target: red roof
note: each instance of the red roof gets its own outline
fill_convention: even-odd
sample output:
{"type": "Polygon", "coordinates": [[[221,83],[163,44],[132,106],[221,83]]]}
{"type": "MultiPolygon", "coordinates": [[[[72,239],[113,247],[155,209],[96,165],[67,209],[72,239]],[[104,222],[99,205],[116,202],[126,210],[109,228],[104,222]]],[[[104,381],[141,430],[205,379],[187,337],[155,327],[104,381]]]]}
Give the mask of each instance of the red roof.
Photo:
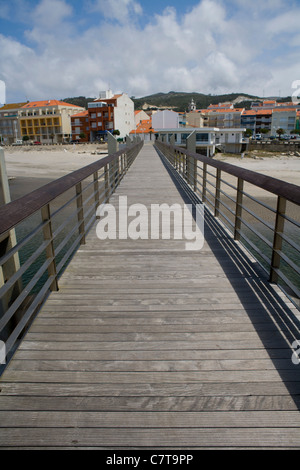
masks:
{"type": "Polygon", "coordinates": [[[244,110],[242,114],[243,115],[256,115],[257,113],[257,111],[251,110],[244,110]]]}
{"type": "Polygon", "coordinates": [[[278,107],[280,108],[275,108],[273,109],[273,113],[282,112],[295,112],[298,110],[295,108],[282,108],[278,107]]]}
{"type": "Polygon", "coordinates": [[[264,115],[268,114],[271,115],[274,110],[275,109],[260,109],[256,111],[256,114],[259,115],[264,115]]]}
{"type": "Polygon", "coordinates": [[[83,111],[72,115],[71,118],[76,117],[87,117],[88,115],[88,111],[86,110],[87,111],[83,111]]]}
{"type": "Polygon", "coordinates": [[[209,110],[211,114],[212,113],[233,113],[242,112],[244,108],[227,108],[221,109],[222,108],[218,109],[213,109],[209,110]]]}
{"type": "Polygon", "coordinates": [[[147,120],[141,120],[138,124],[136,130],[132,130],[130,133],[130,134],[141,133],[148,133],[153,130],[152,127],[152,123],[151,119],[147,120]]]}
{"type": "Polygon", "coordinates": [[[37,107],[56,106],[67,106],[82,109],[82,107],[78,106],[68,103],[56,100],[44,100],[42,101],[33,101],[25,104],[22,108],[32,108],[37,107]]]}

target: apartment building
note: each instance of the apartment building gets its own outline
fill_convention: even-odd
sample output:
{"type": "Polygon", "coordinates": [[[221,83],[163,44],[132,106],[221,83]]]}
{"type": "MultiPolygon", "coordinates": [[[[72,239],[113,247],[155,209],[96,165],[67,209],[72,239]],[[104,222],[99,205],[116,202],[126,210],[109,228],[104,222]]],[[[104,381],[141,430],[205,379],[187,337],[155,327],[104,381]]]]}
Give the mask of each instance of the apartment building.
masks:
{"type": "Polygon", "coordinates": [[[256,133],[256,111],[252,109],[250,110],[244,110],[241,116],[241,126],[251,130],[253,135],[257,134],[256,133]]]}
{"type": "Polygon", "coordinates": [[[286,134],[289,134],[296,128],[297,110],[296,108],[278,108],[274,109],[273,108],[271,126],[271,131],[272,135],[276,136],[276,131],[280,128],[284,130],[286,134]]]}
{"type": "Polygon", "coordinates": [[[196,110],[186,113],[186,126],[198,128],[204,127],[207,123],[206,115],[199,110],[196,110]]]}
{"type": "Polygon", "coordinates": [[[38,141],[42,143],[60,143],[71,140],[71,116],[80,111],[84,111],[84,108],[56,100],[46,100],[44,101],[36,101],[27,103],[19,109],[18,113],[20,126],[21,138],[27,136],[32,141],[38,141]]]}
{"type": "Polygon", "coordinates": [[[7,104],[0,108],[0,141],[7,145],[15,142],[16,140],[21,138],[21,134],[18,116],[19,109],[26,105],[26,101],[22,103],[17,103],[7,104]]]}
{"type": "Polygon", "coordinates": [[[86,110],[79,113],[72,115],[71,118],[72,140],[77,140],[83,142],[88,142],[89,140],[90,129],[89,124],[89,114],[87,110],[86,110]]]}
{"type": "Polygon", "coordinates": [[[228,128],[241,128],[241,116],[244,110],[243,108],[235,108],[231,107],[227,108],[220,107],[218,108],[212,108],[207,115],[208,119],[207,127],[228,128]]]}
{"type": "Polygon", "coordinates": [[[272,114],[273,113],[272,109],[258,109],[256,112],[256,130],[255,128],[256,133],[261,133],[263,129],[265,129],[269,131],[267,132],[271,132],[272,114]]]}
{"type": "Polygon", "coordinates": [[[90,132],[90,141],[105,139],[106,133],[109,132],[113,133],[114,129],[120,131],[120,138],[126,137],[135,127],[134,102],[130,99],[126,93],[120,94],[114,94],[109,90],[100,93],[99,98],[89,103],[88,106],[89,128],[90,132]]]}

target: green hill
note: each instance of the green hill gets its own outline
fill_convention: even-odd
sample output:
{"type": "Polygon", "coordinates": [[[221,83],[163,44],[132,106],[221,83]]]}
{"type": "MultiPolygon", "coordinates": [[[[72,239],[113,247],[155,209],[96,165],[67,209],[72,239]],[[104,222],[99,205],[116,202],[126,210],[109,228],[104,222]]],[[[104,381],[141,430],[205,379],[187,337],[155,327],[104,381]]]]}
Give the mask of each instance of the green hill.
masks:
{"type": "MultiPolygon", "coordinates": [[[[235,93],[220,95],[208,95],[195,92],[191,93],[171,91],[167,93],[158,93],[139,98],[132,98],[134,102],[136,111],[142,108],[146,103],[151,107],[169,107],[179,112],[184,112],[188,110],[188,107],[192,99],[193,99],[196,104],[197,109],[206,109],[211,104],[215,104],[227,102],[233,102],[235,107],[241,107],[249,109],[252,100],[262,99],[261,98],[243,93],[235,93]]],[[[88,103],[94,100],[96,98],[88,98],[81,96],[77,97],[65,98],[62,101],[79,106],[81,106],[87,109],[88,103]]]]}
{"type": "Polygon", "coordinates": [[[175,111],[182,112],[186,111],[192,98],[196,104],[197,109],[206,109],[211,104],[216,104],[226,102],[233,102],[236,100],[241,101],[239,105],[237,102],[236,106],[249,107],[252,100],[258,99],[258,97],[242,93],[235,93],[220,95],[207,95],[195,92],[193,93],[177,92],[171,91],[168,93],[158,93],[139,98],[134,98],[135,108],[136,110],[141,109],[146,103],[152,107],[172,107],[175,111]]]}
{"type": "Polygon", "coordinates": [[[89,102],[94,101],[95,98],[87,98],[83,96],[78,96],[80,97],[66,98],[62,99],[62,101],[77,106],[83,107],[87,109],[88,105],[89,102]]]}

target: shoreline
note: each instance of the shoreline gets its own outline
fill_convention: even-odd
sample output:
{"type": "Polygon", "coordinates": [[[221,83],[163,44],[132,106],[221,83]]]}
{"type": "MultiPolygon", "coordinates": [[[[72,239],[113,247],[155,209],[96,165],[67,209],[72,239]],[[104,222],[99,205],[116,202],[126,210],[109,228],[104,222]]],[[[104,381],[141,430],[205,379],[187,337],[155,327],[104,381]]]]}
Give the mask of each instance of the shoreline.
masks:
{"type": "MultiPolygon", "coordinates": [[[[37,179],[46,179],[48,182],[59,178],[78,169],[96,161],[107,155],[107,144],[75,144],[66,146],[18,147],[14,147],[4,148],[7,175],[10,182],[10,187],[12,182],[20,182],[26,178],[31,179],[34,185],[34,189],[43,185],[37,182],[33,182],[37,179]]],[[[25,195],[25,192],[19,191],[20,195],[25,195]]]]}

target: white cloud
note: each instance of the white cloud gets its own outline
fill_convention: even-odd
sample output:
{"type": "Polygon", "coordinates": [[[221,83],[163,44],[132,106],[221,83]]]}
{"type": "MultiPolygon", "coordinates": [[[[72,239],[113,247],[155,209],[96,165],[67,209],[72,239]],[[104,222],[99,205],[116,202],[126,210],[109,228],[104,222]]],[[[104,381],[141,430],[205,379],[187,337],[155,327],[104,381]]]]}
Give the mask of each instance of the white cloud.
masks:
{"type": "Polygon", "coordinates": [[[112,19],[116,20],[121,23],[126,23],[132,15],[141,15],[143,10],[141,4],[134,0],[97,0],[94,5],[93,9],[101,12],[105,18],[112,19]]]}
{"type": "Polygon", "coordinates": [[[182,16],[172,6],[153,16],[144,26],[135,21],[142,15],[142,3],[132,0],[99,0],[89,4],[95,22],[86,22],[89,26],[78,33],[74,22],[75,6],[68,0],[41,0],[33,10],[29,19],[30,24],[25,35],[27,45],[14,39],[0,35],[0,79],[6,81],[8,95],[22,99],[27,95],[29,99],[60,98],[79,95],[94,96],[109,86],[114,90],[123,90],[131,95],[140,96],[155,92],[172,90],[211,93],[241,92],[262,95],[263,91],[267,94],[290,93],[290,81],[300,79],[299,50],[292,47],[299,45],[299,32],[294,26],[300,24],[300,8],[294,5],[291,11],[285,12],[282,0],[272,0],[274,6],[268,16],[261,14],[269,0],[264,2],[253,0],[246,9],[244,0],[203,0],[182,16]],[[290,44],[281,43],[278,35],[289,31],[290,44]]]}
{"type": "Polygon", "coordinates": [[[42,0],[38,5],[34,11],[32,16],[33,22],[41,28],[45,28],[49,30],[55,29],[61,24],[63,20],[72,15],[72,7],[63,0],[42,0]]]}

